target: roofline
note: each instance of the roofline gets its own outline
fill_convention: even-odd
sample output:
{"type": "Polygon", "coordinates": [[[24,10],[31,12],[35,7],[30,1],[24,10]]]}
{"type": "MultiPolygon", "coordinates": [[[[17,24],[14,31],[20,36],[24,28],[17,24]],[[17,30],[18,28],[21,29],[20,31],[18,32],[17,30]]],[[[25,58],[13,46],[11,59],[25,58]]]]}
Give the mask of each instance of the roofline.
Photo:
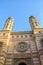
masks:
{"type": "Polygon", "coordinates": [[[32,31],[22,31],[18,32],[11,32],[11,35],[16,34],[14,35],[19,34],[19,35],[22,34],[30,34],[31,33],[32,35],[32,31]]]}

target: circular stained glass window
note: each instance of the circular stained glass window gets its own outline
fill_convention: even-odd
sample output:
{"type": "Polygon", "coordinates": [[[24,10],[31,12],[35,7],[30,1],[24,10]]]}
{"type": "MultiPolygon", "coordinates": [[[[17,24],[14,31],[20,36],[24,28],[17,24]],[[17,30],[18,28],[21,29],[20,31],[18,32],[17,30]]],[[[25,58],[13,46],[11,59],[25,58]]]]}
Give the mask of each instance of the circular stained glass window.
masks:
{"type": "Polygon", "coordinates": [[[22,52],[27,51],[28,47],[27,43],[23,42],[19,42],[21,43],[18,43],[17,48],[17,50],[22,52]]]}

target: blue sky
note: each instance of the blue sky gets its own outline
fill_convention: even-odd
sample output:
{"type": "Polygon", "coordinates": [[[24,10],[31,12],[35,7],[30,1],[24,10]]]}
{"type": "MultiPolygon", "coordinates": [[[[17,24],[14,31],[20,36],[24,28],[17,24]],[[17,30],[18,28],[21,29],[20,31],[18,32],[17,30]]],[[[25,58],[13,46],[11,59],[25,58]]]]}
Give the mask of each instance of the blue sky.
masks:
{"type": "Polygon", "coordinates": [[[31,15],[35,16],[38,20],[39,24],[40,22],[41,27],[43,27],[43,0],[0,0],[0,30],[2,30],[6,21],[6,19],[10,16],[12,16],[14,19],[14,24],[12,32],[13,31],[27,31],[31,30],[31,28],[29,22],[29,18],[31,15]]]}

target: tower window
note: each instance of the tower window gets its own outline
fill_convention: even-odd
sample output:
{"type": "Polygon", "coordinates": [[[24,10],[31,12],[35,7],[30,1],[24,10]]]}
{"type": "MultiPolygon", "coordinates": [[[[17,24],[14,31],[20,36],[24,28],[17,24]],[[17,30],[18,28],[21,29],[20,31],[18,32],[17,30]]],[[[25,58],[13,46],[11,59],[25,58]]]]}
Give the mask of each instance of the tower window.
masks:
{"type": "Polygon", "coordinates": [[[2,46],[3,42],[0,42],[0,46],[2,46]]]}
{"type": "Polygon", "coordinates": [[[0,53],[2,49],[3,42],[0,42],[0,53]]]}
{"type": "Polygon", "coordinates": [[[40,40],[41,46],[43,49],[43,39],[40,40]]]}
{"type": "Polygon", "coordinates": [[[5,25],[7,29],[8,26],[8,23],[5,25]]]}
{"type": "Polygon", "coordinates": [[[10,23],[9,30],[11,28],[11,24],[10,23]]]}
{"type": "Polygon", "coordinates": [[[37,22],[35,21],[36,26],[38,26],[37,22]]]}

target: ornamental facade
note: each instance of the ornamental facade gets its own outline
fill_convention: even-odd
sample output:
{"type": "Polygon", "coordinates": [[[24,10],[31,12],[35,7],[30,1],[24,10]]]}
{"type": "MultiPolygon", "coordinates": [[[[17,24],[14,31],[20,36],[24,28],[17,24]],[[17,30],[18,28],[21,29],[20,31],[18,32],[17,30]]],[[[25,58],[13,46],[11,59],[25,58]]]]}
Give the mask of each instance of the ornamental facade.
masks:
{"type": "Polygon", "coordinates": [[[16,32],[12,32],[12,28],[14,23],[14,19],[11,17],[10,17],[7,19],[5,24],[3,30],[0,31],[0,65],[43,65],[43,28],[41,28],[37,20],[34,16],[30,16],[29,18],[29,22],[31,26],[32,30],[33,31],[28,31],[16,32]]]}

